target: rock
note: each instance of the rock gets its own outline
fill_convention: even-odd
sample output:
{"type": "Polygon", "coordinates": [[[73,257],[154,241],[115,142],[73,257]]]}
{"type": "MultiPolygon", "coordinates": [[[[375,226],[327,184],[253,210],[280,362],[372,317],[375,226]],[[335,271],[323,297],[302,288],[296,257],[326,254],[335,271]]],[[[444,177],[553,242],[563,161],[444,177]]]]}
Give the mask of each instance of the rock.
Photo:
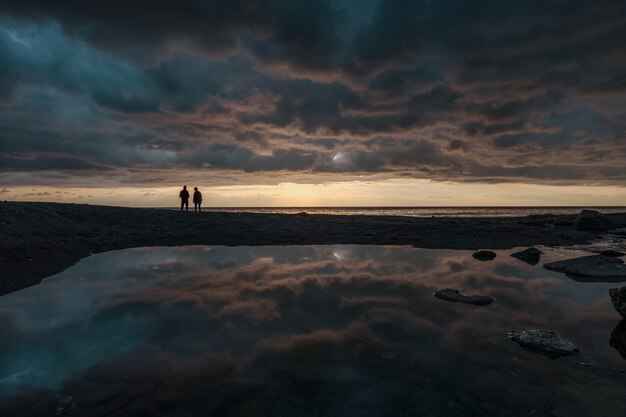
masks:
{"type": "Polygon", "coordinates": [[[519,333],[514,333],[510,336],[512,340],[516,342],[521,346],[529,350],[543,354],[554,359],[561,356],[572,355],[577,355],[581,352],[572,342],[567,339],[563,338],[557,333],[553,331],[544,329],[528,330],[519,333]]]}
{"type": "Polygon", "coordinates": [[[609,342],[610,346],[614,348],[618,351],[622,358],[626,359],[626,320],[622,320],[616,326],[613,330],[611,334],[609,342]]]}
{"type": "Polygon", "coordinates": [[[625,254],[616,250],[611,249],[607,249],[600,252],[600,253],[602,256],[611,257],[621,257],[625,255],[625,254]]]}
{"type": "Polygon", "coordinates": [[[620,288],[613,288],[609,289],[609,293],[611,301],[616,311],[624,318],[626,318],[626,287],[622,287],[620,288]]]}
{"type": "Polygon", "coordinates": [[[623,236],[626,236],[626,227],[622,227],[624,228],[619,228],[611,230],[610,231],[611,235],[612,234],[623,236]]]}
{"type": "Polygon", "coordinates": [[[479,305],[487,305],[492,303],[496,299],[492,297],[479,295],[475,296],[470,296],[463,294],[458,290],[450,289],[446,288],[446,289],[436,291],[433,294],[435,297],[446,301],[455,302],[459,302],[468,304],[479,305]]]}
{"type": "Polygon", "coordinates": [[[556,226],[573,226],[573,220],[571,220],[571,217],[567,216],[558,216],[553,222],[552,224],[556,226]]]}
{"type": "Polygon", "coordinates": [[[608,257],[600,255],[591,255],[582,257],[549,263],[544,265],[545,269],[564,273],[569,277],[578,281],[593,282],[617,282],[626,281],[626,267],[623,260],[616,258],[608,257]]]}
{"type": "Polygon", "coordinates": [[[612,222],[606,217],[599,212],[594,210],[582,210],[574,222],[573,226],[575,230],[584,231],[605,231],[609,229],[613,226],[612,222]]]}
{"type": "Polygon", "coordinates": [[[482,261],[488,261],[493,260],[496,256],[496,254],[492,251],[485,250],[481,250],[473,253],[472,256],[476,259],[482,261]]]}
{"type": "Polygon", "coordinates": [[[536,265],[540,261],[540,257],[543,253],[534,247],[530,247],[522,251],[511,254],[511,256],[521,260],[531,265],[536,265]]]}

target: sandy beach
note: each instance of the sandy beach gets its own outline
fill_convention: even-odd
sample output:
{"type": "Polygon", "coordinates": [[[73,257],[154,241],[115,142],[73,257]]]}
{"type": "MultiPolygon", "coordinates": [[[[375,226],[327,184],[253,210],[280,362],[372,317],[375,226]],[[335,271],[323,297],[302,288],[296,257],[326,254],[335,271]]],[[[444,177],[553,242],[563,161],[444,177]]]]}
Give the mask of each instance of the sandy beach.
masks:
{"type": "MultiPolygon", "coordinates": [[[[120,249],[145,246],[217,245],[235,246],[329,244],[406,245],[423,248],[454,249],[504,249],[537,245],[561,246],[587,243],[601,236],[597,233],[578,231],[572,227],[576,216],[560,216],[548,215],[522,217],[466,218],[428,218],[373,216],[344,216],[299,214],[293,215],[215,212],[182,212],[164,209],[147,209],[71,204],[2,202],[0,208],[0,294],[5,294],[36,284],[46,277],[58,273],[91,254],[120,249]]],[[[626,213],[606,215],[615,225],[626,227],[626,213]]]]}

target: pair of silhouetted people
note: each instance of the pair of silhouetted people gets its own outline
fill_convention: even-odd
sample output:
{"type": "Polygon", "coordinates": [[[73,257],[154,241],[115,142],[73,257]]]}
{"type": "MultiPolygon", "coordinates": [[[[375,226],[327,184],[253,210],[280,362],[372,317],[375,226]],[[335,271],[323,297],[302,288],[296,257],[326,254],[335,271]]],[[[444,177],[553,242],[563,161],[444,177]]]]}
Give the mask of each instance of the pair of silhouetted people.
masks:
{"type": "MultiPolygon", "coordinates": [[[[179,196],[181,200],[181,206],[180,211],[184,210],[188,211],[189,205],[189,199],[190,195],[187,189],[186,184],[180,192],[179,196]]],[[[202,195],[198,188],[194,187],[193,199],[194,207],[194,211],[201,211],[202,195]]]]}

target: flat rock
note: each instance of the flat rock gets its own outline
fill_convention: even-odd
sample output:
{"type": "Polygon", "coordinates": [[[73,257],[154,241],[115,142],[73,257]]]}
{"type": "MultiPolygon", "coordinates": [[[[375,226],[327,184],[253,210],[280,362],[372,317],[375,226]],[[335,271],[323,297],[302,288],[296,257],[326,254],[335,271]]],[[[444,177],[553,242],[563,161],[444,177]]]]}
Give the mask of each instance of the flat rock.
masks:
{"type": "Polygon", "coordinates": [[[598,255],[587,256],[549,263],[544,266],[546,269],[564,273],[568,276],[578,281],[595,282],[617,282],[626,281],[626,267],[622,259],[598,255]]]}
{"type": "Polygon", "coordinates": [[[439,290],[433,293],[433,296],[440,299],[451,302],[459,302],[468,304],[479,305],[487,305],[492,303],[496,299],[488,296],[478,295],[472,296],[463,294],[458,290],[446,288],[446,289],[439,290]]]}
{"type": "Polygon", "coordinates": [[[611,228],[613,224],[608,218],[599,212],[594,210],[582,210],[574,222],[573,226],[575,230],[584,231],[605,231],[611,228]]]}
{"type": "Polygon", "coordinates": [[[476,259],[482,261],[488,261],[492,260],[496,257],[496,253],[492,251],[485,250],[481,250],[473,253],[472,256],[476,259]]]}
{"type": "Polygon", "coordinates": [[[619,353],[622,358],[626,359],[626,320],[622,320],[613,330],[609,342],[610,346],[616,349],[619,353]]]}
{"type": "Polygon", "coordinates": [[[607,249],[600,252],[600,255],[608,257],[621,257],[626,255],[626,254],[623,253],[619,251],[611,249],[607,249]]]}
{"type": "Polygon", "coordinates": [[[624,318],[626,318],[626,287],[622,287],[620,288],[613,288],[609,289],[609,293],[611,301],[616,311],[624,318]]]}
{"type": "Polygon", "coordinates": [[[514,333],[510,335],[511,339],[523,347],[534,352],[541,353],[549,357],[553,358],[570,355],[578,355],[581,351],[570,341],[562,337],[557,333],[551,330],[541,329],[536,330],[527,330],[520,333],[514,333]]]}
{"type": "Polygon", "coordinates": [[[530,247],[522,251],[511,254],[511,256],[521,260],[531,265],[536,265],[540,261],[540,257],[544,253],[534,247],[530,247]]]}

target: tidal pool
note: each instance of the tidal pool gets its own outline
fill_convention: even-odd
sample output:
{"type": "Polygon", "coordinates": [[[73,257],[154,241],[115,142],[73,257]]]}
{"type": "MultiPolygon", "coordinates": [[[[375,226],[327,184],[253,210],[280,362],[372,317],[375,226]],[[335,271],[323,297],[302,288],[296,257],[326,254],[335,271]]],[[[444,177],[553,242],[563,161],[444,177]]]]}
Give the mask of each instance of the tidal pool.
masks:
{"type": "Polygon", "coordinates": [[[580,250],[546,249],[540,265],[532,266],[509,256],[513,251],[498,251],[496,259],[485,263],[472,258],[470,251],[426,250],[401,246],[322,246],[138,248],[94,255],[36,286],[0,297],[0,416],[75,416],[430,416],[626,416],[626,325],[611,306],[607,289],[625,284],[579,282],[542,268],[543,263],[585,253],[580,250]],[[577,344],[582,355],[552,359],[523,349],[508,338],[509,331],[548,327],[577,344]],[[446,302],[432,296],[433,291],[445,288],[466,289],[467,293],[494,296],[497,301],[485,307],[446,302]]]}

